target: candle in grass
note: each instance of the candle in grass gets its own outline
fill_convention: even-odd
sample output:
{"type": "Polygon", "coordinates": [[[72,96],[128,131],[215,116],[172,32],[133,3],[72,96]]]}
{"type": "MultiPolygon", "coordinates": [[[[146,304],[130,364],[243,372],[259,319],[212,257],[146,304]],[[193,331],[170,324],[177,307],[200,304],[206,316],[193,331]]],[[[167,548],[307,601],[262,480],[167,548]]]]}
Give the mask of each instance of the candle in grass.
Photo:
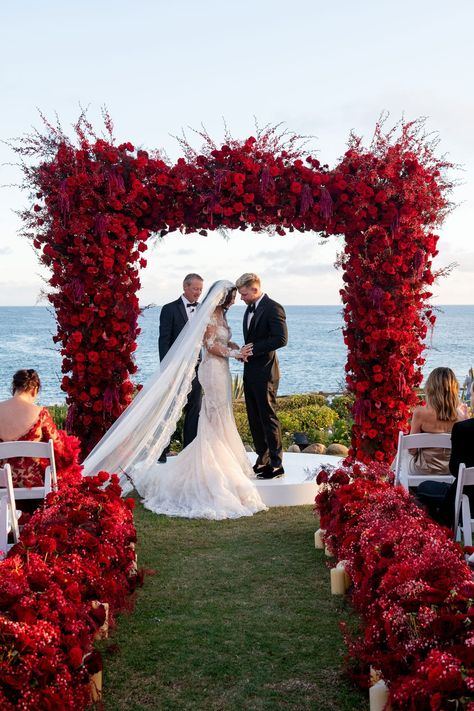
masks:
{"type": "Polygon", "coordinates": [[[345,581],[345,569],[336,567],[330,570],[331,590],[331,594],[336,595],[344,595],[346,590],[345,581]]]}
{"type": "Polygon", "coordinates": [[[383,680],[378,680],[369,690],[369,701],[370,711],[391,711],[391,706],[388,702],[389,696],[388,688],[383,680]]]}
{"type": "Polygon", "coordinates": [[[314,541],[316,550],[317,549],[322,549],[325,547],[323,537],[325,532],[323,529],[319,529],[315,532],[314,537],[314,541]]]}

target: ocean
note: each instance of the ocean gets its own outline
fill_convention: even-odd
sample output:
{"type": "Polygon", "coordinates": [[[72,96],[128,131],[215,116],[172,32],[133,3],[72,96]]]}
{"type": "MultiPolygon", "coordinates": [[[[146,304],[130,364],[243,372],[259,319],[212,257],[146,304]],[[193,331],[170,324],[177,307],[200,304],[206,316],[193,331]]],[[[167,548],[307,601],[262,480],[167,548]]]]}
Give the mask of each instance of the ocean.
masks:
{"type": "MultiPolygon", "coordinates": [[[[279,351],[281,374],[279,395],[314,391],[341,392],[344,388],[344,367],[346,360],[346,351],[342,337],[342,306],[286,306],[289,335],[289,346],[279,351]]],[[[64,402],[64,395],[59,387],[62,375],[59,348],[52,340],[55,330],[54,313],[45,306],[22,307],[0,307],[0,400],[8,397],[12,375],[19,368],[36,368],[42,381],[40,404],[50,404],[64,402]]],[[[473,334],[474,306],[468,305],[439,307],[438,319],[433,332],[428,334],[426,357],[427,361],[423,369],[425,377],[436,366],[450,366],[462,385],[469,368],[474,366],[474,341],[473,334]]],[[[155,306],[145,310],[140,319],[141,333],[139,337],[136,361],[139,369],[133,380],[144,383],[158,365],[157,345],[160,307],[155,306]]],[[[229,310],[228,317],[235,342],[242,343],[242,321],[244,306],[236,305],[229,310]]],[[[231,368],[233,374],[242,373],[242,366],[232,359],[231,368]]]]}

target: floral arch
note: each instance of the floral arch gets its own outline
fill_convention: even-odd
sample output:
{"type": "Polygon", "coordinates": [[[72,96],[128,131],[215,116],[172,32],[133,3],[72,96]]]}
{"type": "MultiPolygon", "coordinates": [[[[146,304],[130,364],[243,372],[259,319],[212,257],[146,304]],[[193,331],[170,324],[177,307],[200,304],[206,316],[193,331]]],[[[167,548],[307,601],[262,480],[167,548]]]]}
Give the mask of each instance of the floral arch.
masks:
{"type": "Polygon", "coordinates": [[[366,149],[354,134],[339,164],[331,169],[311,156],[305,156],[297,136],[280,136],[275,129],[267,129],[244,141],[230,140],[218,147],[203,133],[204,146],[199,153],[182,140],[183,156],[172,165],[159,154],[135,149],[130,143],[114,144],[111,121],[106,114],[107,138],[97,138],[83,115],[77,123],[75,144],[59,128],[47,124],[46,133],[25,137],[14,149],[24,157],[37,159],[34,165],[24,162],[25,183],[34,197],[34,205],[23,213],[25,232],[39,253],[41,262],[51,268],[49,300],[56,310],[57,334],[53,339],[61,345],[63,379],[62,386],[69,407],[67,428],[81,438],[84,454],[89,451],[131,400],[133,388],[130,377],[136,370],[134,359],[140,309],[137,294],[140,285],[139,270],[147,265],[144,256],[151,236],[175,231],[204,233],[217,228],[272,230],[282,236],[295,230],[344,235],[345,245],[340,264],[343,270],[344,341],[348,349],[346,369],[347,390],[355,395],[351,456],[365,462],[392,460],[399,430],[406,426],[422,374],[424,339],[435,318],[429,306],[432,263],[438,238],[432,232],[450,207],[447,198],[451,186],[446,177],[447,163],[435,157],[435,146],[424,137],[422,121],[404,123],[385,134],[378,123],[370,146],[366,149]]]}

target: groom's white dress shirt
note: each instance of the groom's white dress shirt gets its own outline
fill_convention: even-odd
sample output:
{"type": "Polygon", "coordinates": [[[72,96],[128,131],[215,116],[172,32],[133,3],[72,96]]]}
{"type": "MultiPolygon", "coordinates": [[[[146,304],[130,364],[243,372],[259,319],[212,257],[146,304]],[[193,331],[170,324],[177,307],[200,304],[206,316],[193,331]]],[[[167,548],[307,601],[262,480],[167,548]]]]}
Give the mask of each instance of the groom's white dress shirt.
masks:
{"type": "MultiPolygon", "coordinates": [[[[254,311],[248,313],[247,318],[247,329],[249,329],[252,318],[254,315],[254,311]]],[[[260,298],[255,302],[254,303],[255,309],[257,308],[260,302],[265,295],[263,292],[260,298]]]]}

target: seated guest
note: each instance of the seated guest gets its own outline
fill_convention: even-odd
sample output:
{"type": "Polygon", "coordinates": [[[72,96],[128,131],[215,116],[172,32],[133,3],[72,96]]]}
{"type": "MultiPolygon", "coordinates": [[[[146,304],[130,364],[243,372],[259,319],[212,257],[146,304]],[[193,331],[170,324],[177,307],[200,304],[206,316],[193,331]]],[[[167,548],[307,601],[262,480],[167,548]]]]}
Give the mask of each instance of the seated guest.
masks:
{"type": "MultiPolygon", "coordinates": [[[[41,385],[38,373],[32,369],[18,370],[13,377],[11,398],[0,403],[0,442],[13,441],[29,441],[46,442],[53,439],[58,479],[66,473],[74,480],[80,479],[80,468],[78,464],[79,447],[77,438],[57,429],[47,409],[35,404],[41,385]]],[[[46,460],[27,457],[16,457],[8,460],[12,469],[13,485],[19,487],[43,486],[46,460]]]]}
{"type": "MultiPolygon", "coordinates": [[[[426,481],[420,484],[417,491],[417,496],[420,501],[427,506],[429,512],[438,522],[452,527],[454,523],[454,507],[457,483],[457,477],[460,463],[464,463],[468,467],[474,466],[474,418],[454,423],[451,433],[451,447],[449,463],[449,471],[455,478],[454,484],[432,481],[426,481]]],[[[465,492],[469,495],[471,510],[474,514],[474,494],[473,487],[467,487],[465,492]]],[[[474,381],[470,392],[471,407],[474,408],[474,381]]]]}
{"type": "MultiPolygon", "coordinates": [[[[466,416],[460,407],[459,394],[459,385],[453,372],[450,368],[440,367],[433,370],[427,379],[425,388],[426,400],[426,405],[416,407],[413,411],[410,434],[425,433],[450,433],[455,423],[466,416]]],[[[434,448],[427,448],[416,450],[410,450],[412,458],[409,464],[410,474],[422,473],[435,474],[445,474],[449,472],[450,449],[434,448]]]]}
{"type": "MultiPolygon", "coordinates": [[[[453,515],[459,466],[462,462],[467,467],[474,467],[474,417],[454,424],[451,435],[451,455],[449,463],[450,472],[456,479],[449,489],[442,507],[442,512],[444,519],[449,526],[453,523],[453,515]]],[[[470,486],[463,491],[468,495],[470,502],[471,516],[474,516],[474,487],[470,486]]],[[[474,410],[474,382],[471,382],[470,395],[471,408],[474,410]]]]}

